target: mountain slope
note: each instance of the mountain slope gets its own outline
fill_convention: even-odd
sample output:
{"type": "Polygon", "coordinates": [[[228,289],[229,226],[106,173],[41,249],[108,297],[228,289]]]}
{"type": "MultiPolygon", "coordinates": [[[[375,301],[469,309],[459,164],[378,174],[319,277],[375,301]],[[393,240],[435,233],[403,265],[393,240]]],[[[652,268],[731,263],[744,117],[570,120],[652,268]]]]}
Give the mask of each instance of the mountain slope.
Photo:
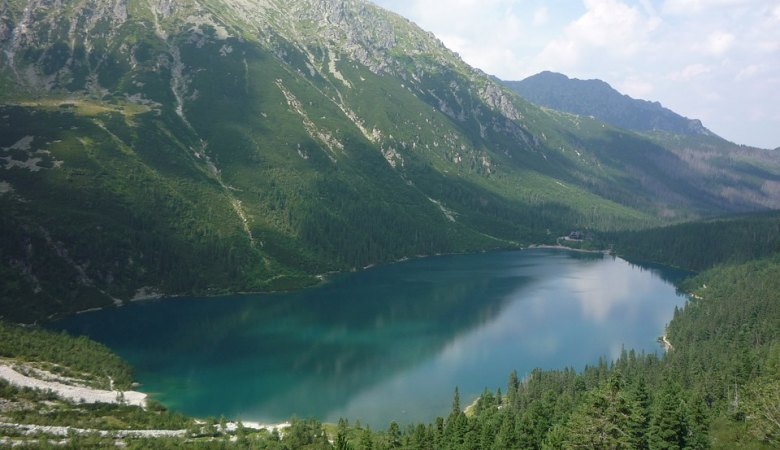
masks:
{"type": "Polygon", "coordinates": [[[0,315],[20,321],[156,295],[289,289],[317,282],[317,275],[415,255],[505,247],[549,240],[574,228],[611,229],[644,227],[667,219],[775,206],[779,201],[762,189],[780,170],[780,163],[773,155],[755,163],[751,177],[717,181],[656,141],[588,119],[538,108],[466,64],[434,38],[402,18],[363,1],[123,0],[8,0],[0,13],[0,163],[0,280],[0,315]]]}
{"type": "MultiPolygon", "coordinates": [[[[732,206],[752,204],[770,208],[777,208],[777,202],[773,200],[780,191],[780,174],[777,170],[780,152],[761,149],[735,144],[719,137],[703,126],[699,120],[685,118],[655,102],[634,99],[617,91],[601,80],[587,80],[571,79],[561,73],[543,72],[520,81],[507,81],[503,83],[528,100],[547,108],[597,119],[616,127],[635,131],[669,152],[674,156],[663,161],[658,160],[654,163],[675,176],[691,179],[701,191],[710,192],[723,199],[728,199],[732,206]],[[753,188],[744,189],[752,183],[753,188]]],[[[731,211],[741,210],[746,211],[750,209],[735,208],[725,208],[731,211]]],[[[652,157],[663,158],[662,153],[652,157]]]]}
{"type": "Polygon", "coordinates": [[[700,121],[686,118],[664,107],[660,103],[634,99],[617,91],[605,82],[597,79],[587,80],[571,79],[560,73],[545,71],[520,81],[504,81],[506,85],[529,101],[549,108],[585,116],[591,116],[617,127],[641,132],[654,131],[662,131],[676,134],[713,136],[712,132],[704,127],[700,121]]]}

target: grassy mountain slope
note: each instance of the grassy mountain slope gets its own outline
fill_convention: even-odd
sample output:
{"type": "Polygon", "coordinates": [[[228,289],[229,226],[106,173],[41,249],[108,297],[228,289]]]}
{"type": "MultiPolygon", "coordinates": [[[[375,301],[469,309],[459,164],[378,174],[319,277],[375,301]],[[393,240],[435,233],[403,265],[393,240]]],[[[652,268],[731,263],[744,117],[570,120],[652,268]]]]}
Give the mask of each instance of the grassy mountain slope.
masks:
{"type": "Polygon", "coordinates": [[[0,11],[0,204],[3,209],[0,254],[0,316],[22,321],[114,303],[146,295],[285,289],[316,283],[316,275],[419,254],[475,250],[543,242],[576,227],[603,230],[644,227],[673,218],[774,206],[775,198],[761,190],[780,164],[770,156],[746,179],[727,181],[750,195],[730,196],[660,142],[592,120],[538,108],[466,64],[434,38],[406,20],[363,1],[121,0],[102,1],[8,0],[0,11]]]}

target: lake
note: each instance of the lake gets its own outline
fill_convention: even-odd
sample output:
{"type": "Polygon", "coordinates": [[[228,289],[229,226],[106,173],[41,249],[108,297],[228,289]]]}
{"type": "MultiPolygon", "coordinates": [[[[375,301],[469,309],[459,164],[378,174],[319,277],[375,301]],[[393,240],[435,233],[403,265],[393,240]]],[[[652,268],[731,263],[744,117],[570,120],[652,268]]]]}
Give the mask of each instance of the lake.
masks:
{"type": "Polygon", "coordinates": [[[132,364],[141,389],[171,409],[201,417],[222,415],[247,421],[278,422],[297,415],[335,423],[341,416],[384,429],[392,419],[402,424],[433,419],[449,412],[454,388],[458,385],[464,405],[486,389],[506,391],[506,380],[513,369],[522,377],[535,368],[583,367],[597,362],[599,357],[617,358],[622,348],[661,353],[656,341],[673,315],[674,307],[685,303],[670,282],[684,273],[656,267],[649,270],[609,256],[547,249],[528,250],[423,258],[340,276],[318,287],[293,293],[241,295],[213,298],[186,298],[140,302],[121,308],[80,314],[49,325],[101,341],[132,364]]]}

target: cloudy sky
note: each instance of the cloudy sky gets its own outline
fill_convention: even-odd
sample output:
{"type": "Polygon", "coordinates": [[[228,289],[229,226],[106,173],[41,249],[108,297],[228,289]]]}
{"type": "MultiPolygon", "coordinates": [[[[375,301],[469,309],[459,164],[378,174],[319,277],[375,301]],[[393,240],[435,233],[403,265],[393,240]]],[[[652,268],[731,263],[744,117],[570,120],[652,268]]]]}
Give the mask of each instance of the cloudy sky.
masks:
{"type": "Polygon", "coordinates": [[[599,78],[632,97],[656,101],[685,116],[700,119],[714,132],[737,143],[768,148],[780,147],[780,0],[386,0],[373,0],[383,7],[409,18],[424,29],[431,31],[468,63],[502,79],[519,80],[544,70],[551,70],[582,79],[599,78]]]}

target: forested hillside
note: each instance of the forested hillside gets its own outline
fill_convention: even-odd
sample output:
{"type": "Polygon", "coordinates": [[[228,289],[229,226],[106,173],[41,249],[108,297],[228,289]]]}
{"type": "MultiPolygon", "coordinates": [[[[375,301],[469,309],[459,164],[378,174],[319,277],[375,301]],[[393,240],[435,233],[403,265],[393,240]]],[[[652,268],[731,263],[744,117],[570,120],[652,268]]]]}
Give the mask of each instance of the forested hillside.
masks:
{"type": "Polygon", "coordinates": [[[777,448],[780,378],[780,215],[773,213],[712,219],[719,215],[780,208],[780,153],[730,144],[675,116],[673,128],[621,129],[594,118],[537,106],[466,63],[434,37],[407,20],[362,0],[81,0],[5,0],[0,3],[0,322],[0,366],[111,392],[132,387],[131,369],[103,346],[87,340],[15,325],[149,297],[297,289],[316,283],[330,274],[413,256],[548,244],[573,230],[585,230],[595,244],[634,261],[651,261],[702,272],[678,286],[691,297],[668,326],[666,354],[638,354],[629,349],[616,361],[595,361],[587,368],[512,374],[502,392],[486,392],[467,414],[456,390],[451,414],[431,422],[370,431],[355,418],[324,426],[315,420],[294,420],[286,431],[252,431],[212,418],[197,420],[151,405],[78,403],[0,381],[0,446],[170,448],[504,449],[634,448],[638,449],[777,448]],[[679,125],[696,129],[681,135],[679,125]]]}
{"type": "Polygon", "coordinates": [[[24,323],[149,296],[283,290],[315,284],[322,275],[416,255],[485,250],[548,242],[573,229],[612,230],[644,228],[708,215],[780,207],[776,187],[780,156],[769,152],[738,153],[733,149],[719,150],[715,164],[709,154],[688,158],[689,144],[651,138],[592,119],[538,107],[526,101],[493,78],[469,66],[434,37],[407,20],[362,0],[227,1],[223,0],[125,0],[66,2],[51,0],[10,0],[0,3],[0,265],[0,316],[24,323]],[[710,163],[728,167],[727,176],[712,176],[710,163]]]}
{"type": "Polygon", "coordinates": [[[605,248],[611,248],[613,252],[631,259],[648,262],[654,262],[695,271],[704,270],[720,264],[740,263],[780,253],[780,213],[775,212],[741,216],[730,216],[640,231],[629,231],[603,234],[596,239],[596,245],[605,248]]]}
{"type": "Polygon", "coordinates": [[[576,448],[647,449],[771,449],[780,444],[780,252],[771,237],[776,238],[779,216],[775,213],[711,221],[610,236],[622,239],[629,235],[637,247],[616,244],[627,256],[640,257],[641,249],[657,247],[660,242],[683,242],[700,233],[697,242],[709,241],[709,263],[699,259],[697,245],[676,246],[663,262],[683,267],[692,261],[710,269],[682,282],[678,287],[691,295],[685,307],[676,311],[665,335],[670,348],[663,354],[638,354],[627,348],[617,361],[601,360],[580,372],[570,369],[551,371],[536,370],[522,379],[511,373],[506,390],[484,393],[468,414],[464,414],[456,392],[452,414],[433,423],[409,427],[401,432],[392,425],[386,433],[367,434],[365,430],[343,427],[341,432],[357,448],[368,448],[366,435],[374,438],[374,448],[475,448],[568,449],[576,448]],[[730,238],[715,239],[721,227],[730,238]]]}
{"type": "MultiPolygon", "coordinates": [[[[70,426],[105,422],[106,415],[122,417],[126,426],[162,426],[178,428],[191,438],[123,439],[130,449],[152,445],[156,448],[197,448],[341,449],[570,449],[574,448],[611,449],[772,449],[780,445],[780,285],[780,252],[768,256],[761,245],[740,247],[752,243],[752,231],[734,235],[736,240],[713,241],[712,247],[743,249],[738,258],[709,269],[681,282],[678,287],[690,295],[687,304],[675,312],[665,334],[667,351],[645,355],[626,348],[616,361],[601,360],[583,369],[535,370],[524,376],[509,373],[507,387],[496,392],[487,391],[466,411],[456,389],[451,413],[432,422],[402,426],[392,422],[384,431],[361,426],[358,418],[345,419],[336,424],[323,425],[315,420],[293,420],[291,427],[280,433],[222,429],[214,418],[200,425],[158,409],[145,413],[132,407],[98,407],[76,414],[59,414],[56,419],[40,411],[5,413],[5,420],[70,426]]],[[[7,343],[1,347],[3,356],[27,359],[41,358],[72,365],[84,360],[85,352],[103,351],[82,338],[75,341],[67,337],[13,327],[2,328],[7,343]],[[73,342],[72,355],[40,350],[59,342],[73,342]],[[28,349],[14,343],[22,338],[34,344],[28,349]]],[[[777,223],[777,215],[762,215],[718,220],[736,229],[749,230],[756,224],[777,223]]],[[[83,446],[114,446],[115,438],[84,435],[69,437],[70,444],[83,446]]],[[[5,386],[2,391],[7,399],[38,397],[5,386]]],[[[652,236],[674,235],[685,228],[671,227],[645,232],[652,236]]],[[[679,265],[691,259],[681,250],[669,262],[679,265]]],[[[713,221],[686,225],[707,228],[713,221]]],[[[114,365],[113,358],[102,356],[96,359],[114,365]]],[[[79,370],[100,371],[92,364],[79,370]]]]}

